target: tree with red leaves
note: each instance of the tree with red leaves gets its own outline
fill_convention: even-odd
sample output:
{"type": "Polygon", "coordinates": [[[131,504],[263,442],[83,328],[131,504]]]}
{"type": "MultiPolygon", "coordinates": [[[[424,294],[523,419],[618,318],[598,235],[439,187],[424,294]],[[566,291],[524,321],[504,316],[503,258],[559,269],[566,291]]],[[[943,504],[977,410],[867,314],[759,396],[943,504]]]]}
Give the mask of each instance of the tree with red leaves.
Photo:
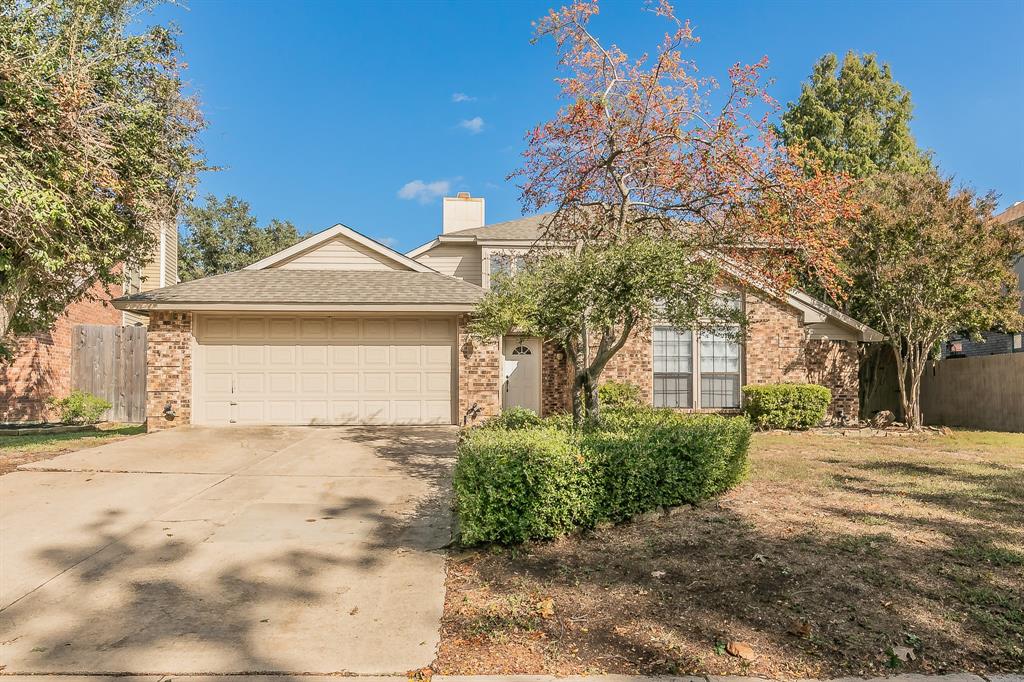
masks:
{"type": "Polygon", "coordinates": [[[575,366],[574,411],[578,421],[597,418],[597,386],[602,370],[637,326],[647,323],[653,313],[681,328],[704,326],[710,314],[725,314],[735,322],[735,309],[717,304],[721,280],[713,264],[725,258],[764,285],[785,290],[794,272],[810,270],[818,280],[837,289],[843,278],[836,254],[846,241],[836,219],[855,213],[847,198],[848,178],[805,170],[809,163],[781,144],[768,120],[779,108],[760,83],[768,61],[730,67],[725,88],[712,78],[700,76],[695,63],[684,58],[683,50],[698,41],[688,22],[681,22],[665,0],[651,8],[671,26],[654,53],[633,59],[615,45],[602,43],[591,30],[590,21],[599,11],[597,0],[579,0],[537,21],[535,40],[552,37],[560,55],[562,106],[553,119],[528,132],[523,166],[509,177],[519,181],[524,212],[550,210],[540,248],[533,250],[524,276],[511,278],[489,294],[477,310],[476,331],[495,336],[515,329],[559,341],[575,366]],[[646,277],[636,267],[642,260],[645,268],[659,267],[672,276],[646,277]],[[574,292],[571,296],[550,296],[553,291],[574,292]],[[557,258],[557,266],[543,263],[557,258]]]}

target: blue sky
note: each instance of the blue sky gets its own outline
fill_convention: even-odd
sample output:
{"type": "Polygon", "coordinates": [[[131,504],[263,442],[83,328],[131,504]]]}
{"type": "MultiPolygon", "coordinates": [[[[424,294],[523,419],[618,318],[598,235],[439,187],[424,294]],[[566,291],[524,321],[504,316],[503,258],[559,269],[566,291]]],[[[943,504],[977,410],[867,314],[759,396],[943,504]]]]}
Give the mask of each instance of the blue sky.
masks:
{"type": "MultiPolygon", "coordinates": [[[[186,7],[162,7],[155,18],[180,25],[191,87],[199,94],[210,126],[202,136],[209,162],[223,169],[202,175],[200,193],[234,194],[250,202],[261,221],[289,219],[306,233],[341,222],[405,251],[433,237],[440,229],[440,194],[467,191],[486,198],[488,223],[520,216],[517,189],[504,179],[518,164],[524,132],[556,110],[555,57],[551,43],[530,44],[531,23],[554,2],[246,2],[191,0],[186,7]]],[[[998,2],[678,2],[678,15],[690,18],[703,41],[690,52],[704,73],[723,77],[729,64],[769,56],[773,95],[784,103],[795,99],[815,60],[825,52],[874,52],[891,65],[896,79],[911,90],[916,110],[912,128],[920,145],[933,150],[941,169],[976,189],[998,191],[1002,208],[1024,198],[1024,52],[1020,48],[1024,0],[998,2]]],[[[642,0],[605,2],[593,25],[596,33],[634,53],[653,48],[665,25],[641,9],[642,0]]]]}

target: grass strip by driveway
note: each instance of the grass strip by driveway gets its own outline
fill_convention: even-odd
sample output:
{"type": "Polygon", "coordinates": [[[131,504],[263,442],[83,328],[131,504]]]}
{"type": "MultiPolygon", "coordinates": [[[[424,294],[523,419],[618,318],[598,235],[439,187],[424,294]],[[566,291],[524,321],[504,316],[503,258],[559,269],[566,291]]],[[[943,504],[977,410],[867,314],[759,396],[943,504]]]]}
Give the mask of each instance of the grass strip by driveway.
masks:
{"type": "Polygon", "coordinates": [[[693,674],[831,678],[849,675],[1020,671],[1024,662],[1024,435],[958,431],[948,435],[869,438],[804,434],[757,434],[751,450],[751,472],[748,480],[722,498],[661,517],[605,528],[552,542],[455,552],[449,558],[446,605],[437,673],[545,674],[693,674]],[[755,656],[749,661],[726,653],[729,642],[746,642],[755,656]]]}
{"type": "Polygon", "coordinates": [[[0,434],[0,475],[12,472],[20,465],[52,458],[59,455],[116,441],[146,432],[144,425],[126,424],[104,424],[94,431],[13,436],[0,434]]]}

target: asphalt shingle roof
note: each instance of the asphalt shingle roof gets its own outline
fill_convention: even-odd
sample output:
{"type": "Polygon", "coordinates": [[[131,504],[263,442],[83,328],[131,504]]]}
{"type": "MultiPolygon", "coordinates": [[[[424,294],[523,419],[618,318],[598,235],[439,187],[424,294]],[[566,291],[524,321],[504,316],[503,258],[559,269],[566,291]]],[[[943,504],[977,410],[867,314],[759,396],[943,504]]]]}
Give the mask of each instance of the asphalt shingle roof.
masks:
{"type": "Polygon", "coordinates": [[[501,240],[536,240],[542,235],[542,222],[550,217],[551,213],[545,213],[479,227],[451,232],[445,236],[471,236],[484,239],[501,240]]]}
{"type": "Polygon", "coordinates": [[[116,299],[130,308],[132,302],[147,303],[308,304],[475,304],[484,293],[480,287],[439,273],[403,271],[353,271],[264,269],[260,270],[243,270],[208,277],[116,299]]]}

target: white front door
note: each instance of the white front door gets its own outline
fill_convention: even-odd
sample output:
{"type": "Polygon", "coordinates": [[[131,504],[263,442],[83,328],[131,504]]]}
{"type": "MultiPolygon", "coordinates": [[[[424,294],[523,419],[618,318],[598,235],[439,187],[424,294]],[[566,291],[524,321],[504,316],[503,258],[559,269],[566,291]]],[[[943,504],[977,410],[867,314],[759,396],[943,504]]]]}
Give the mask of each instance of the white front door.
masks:
{"type": "Polygon", "coordinates": [[[524,407],[540,414],[541,345],[540,339],[509,336],[503,340],[503,408],[524,407]]]}

